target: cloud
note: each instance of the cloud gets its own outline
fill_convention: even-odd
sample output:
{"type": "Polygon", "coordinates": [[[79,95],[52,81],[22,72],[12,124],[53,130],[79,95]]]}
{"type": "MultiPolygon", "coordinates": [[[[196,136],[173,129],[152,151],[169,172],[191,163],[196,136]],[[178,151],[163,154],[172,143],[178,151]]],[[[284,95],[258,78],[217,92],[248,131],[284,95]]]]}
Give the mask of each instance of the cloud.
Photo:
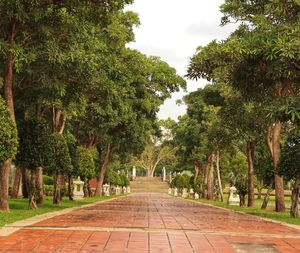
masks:
{"type": "Polygon", "coordinates": [[[207,37],[211,39],[215,39],[216,38],[220,40],[220,39],[224,39],[228,37],[236,27],[236,25],[234,24],[230,24],[223,26],[219,26],[221,25],[216,22],[217,23],[202,23],[198,22],[200,23],[194,23],[188,26],[186,31],[189,35],[196,36],[203,36],[207,37]]]}

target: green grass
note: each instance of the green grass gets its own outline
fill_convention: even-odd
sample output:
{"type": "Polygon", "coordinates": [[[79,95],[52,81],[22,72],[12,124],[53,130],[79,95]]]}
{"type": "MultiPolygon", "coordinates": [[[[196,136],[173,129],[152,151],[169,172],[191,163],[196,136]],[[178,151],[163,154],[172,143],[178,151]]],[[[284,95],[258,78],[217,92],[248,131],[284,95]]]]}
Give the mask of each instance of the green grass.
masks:
{"type": "Polygon", "coordinates": [[[199,199],[197,201],[215,206],[221,207],[232,210],[236,211],[240,211],[246,213],[258,216],[275,220],[292,224],[296,225],[300,225],[300,218],[294,218],[290,217],[289,213],[289,209],[287,209],[285,213],[278,213],[274,211],[274,207],[269,207],[265,210],[261,210],[259,206],[251,207],[244,207],[244,208],[237,206],[231,206],[226,203],[227,202],[212,201],[214,200],[199,199]]]}
{"type": "Polygon", "coordinates": [[[38,206],[38,209],[34,210],[28,210],[28,199],[12,199],[9,201],[10,205],[10,212],[0,212],[0,227],[14,222],[38,215],[50,212],[62,210],[66,208],[76,207],[92,203],[109,199],[113,198],[115,197],[98,197],[88,198],[81,200],[71,201],[67,199],[63,199],[59,205],[52,205],[52,197],[46,197],[45,202],[43,205],[38,206]]]}

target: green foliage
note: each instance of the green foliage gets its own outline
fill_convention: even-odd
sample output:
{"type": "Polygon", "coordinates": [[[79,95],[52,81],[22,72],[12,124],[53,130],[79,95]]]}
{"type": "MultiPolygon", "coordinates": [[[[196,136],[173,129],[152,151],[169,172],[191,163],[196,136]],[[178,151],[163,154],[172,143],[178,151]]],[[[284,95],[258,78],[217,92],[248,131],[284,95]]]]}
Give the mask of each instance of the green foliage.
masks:
{"type": "Polygon", "coordinates": [[[108,184],[112,185],[117,186],[117,185],[122,186],[124,183],[122,179],[122,176],[116,172],[112,170],[108,170],[105,176],[104,182],[107,184],[108,184]]]}
{"type": "Polygon", "coordinates": [[[53,133],[51,136],[50,149],[48,150],[49,154],[49,159],[46,168],[49,172],[56,173],[68,173],[68,172],[73,170],[72,164],[68,147],[67,143],[63,135],[59,133],[53,133]]]}
{"type": "Polygon", "coordinates": [[[0,96],[0,165],[4,163],[5,161],[9,159],[14,158],[17,152],[18,143],[17,130],[15,125],[12,120],[9,112],[2,98],[0,96]]]}
{"type": "Polygon", "coordinates": [[[74,173],[76,175],[90,179],[94,177],[95,175],[95,171],[94,154],[94,150],[88,149],[84,147],[80,146],[78,146],[76,150],[76,169],[74,173]]]}
{"type": "Polygon", "coordinates": [[[300,161],[300,136],[298,135],[291,135],[287,140],[287,141],[284,146],[280,160],[279,165],[279,173],[284,176],[288,180],[295,180],[300,177],[300,165],[299,167],[300,161]]]}
{"type": "Polygon", "coordinates": [[[263,180],[264,186],[267,187],[270,185],[271,181],[273,181],[274,173],[274,167],[271,155],[269,150],[264,142],[258,142],[256,146],[254,156],[254,161],[255,173],[258,180],[263,180]]]}
{"type": "Polygon", "coordinates": [[[179,189],[187,188],[187,189],[191,188],[190,182],[190,178],[189,176],[184,174],[185,175],[177,174],[175,178],[172,181],[170,185],[172,188],[176,188],[175,187],[179,189]]]}
{"type": "Polygon", "coordinates": [[[38,122],[33,120],[25,121],[19,123],[19,127],[20,145],[17,156],[17,163],[24,167],[29,169],[34,170],[38,167],[47,167],[51,156],[49,152],[51,143],[51,132],[47,125],[47,123],[43,121],[38,122]]]}
{"type": "Polygon", "coordinates": [[[203,192],[203,186],[202,188],[203,180],[203,176],[201,175],[199,175],[195,181],[194,183],[194,177],[190,178],[193,179],[190,183],[192,186],[193,184],[193,187],[194,191],[198,193],[198,194],[202,194],[203,192]]]}
{"type": "Polygon", "coordinates": [[[54,184],[54,180],[52,176],[43,175],[43,179],[44,185],[53,185],[54,184]]]}
{"type": "Polygon", "coordinates": [[[52,185],[45,184],[44,187],[44,192],[46,196],[53,196],[54,190],[54,186],[52,185]]]}

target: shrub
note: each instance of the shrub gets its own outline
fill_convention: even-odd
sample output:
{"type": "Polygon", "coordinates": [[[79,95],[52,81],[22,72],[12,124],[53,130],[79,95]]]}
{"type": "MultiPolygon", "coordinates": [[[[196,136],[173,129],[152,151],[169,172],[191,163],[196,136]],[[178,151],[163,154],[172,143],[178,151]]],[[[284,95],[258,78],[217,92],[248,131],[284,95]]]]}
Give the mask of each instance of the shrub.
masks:
{"type": "Polygon", "coordinates": [[[12,120],[9,112],[2,98],[0,96],[0,165],[1,165],[7,160],[11,158],[14,158],[17,152],[18,144],[17,129],[15,124],[12,120]]]}
{"type": "Polygon", "coordinates": [[[52,176],[50,176],[44,175],[43,177],[43,181],[45,185],[53,185],[54,184],[54,180],[52,176]]]}

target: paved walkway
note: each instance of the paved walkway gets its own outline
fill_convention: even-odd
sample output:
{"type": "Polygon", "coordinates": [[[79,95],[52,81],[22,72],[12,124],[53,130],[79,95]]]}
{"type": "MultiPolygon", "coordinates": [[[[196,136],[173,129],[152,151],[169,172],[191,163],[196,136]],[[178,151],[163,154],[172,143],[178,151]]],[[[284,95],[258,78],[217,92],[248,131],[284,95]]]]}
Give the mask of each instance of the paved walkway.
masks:
{"type": "Polygon", "coordinates": [[[254,252],[271,253],[276,252],[293,253],[300,252],[300,231],[280,224],[270,222],[251,216],[204,205],[158,193],[140,193],[107,202],[101,203],[39,222],[24,228],[7,237],[0,237],[0,252],[115,252],[146,253],[171,252],[176,253],[197,252],[205,253],[254,252]]]}

